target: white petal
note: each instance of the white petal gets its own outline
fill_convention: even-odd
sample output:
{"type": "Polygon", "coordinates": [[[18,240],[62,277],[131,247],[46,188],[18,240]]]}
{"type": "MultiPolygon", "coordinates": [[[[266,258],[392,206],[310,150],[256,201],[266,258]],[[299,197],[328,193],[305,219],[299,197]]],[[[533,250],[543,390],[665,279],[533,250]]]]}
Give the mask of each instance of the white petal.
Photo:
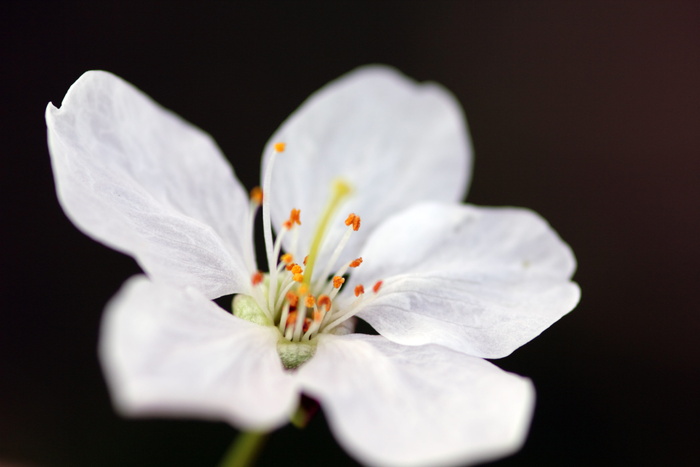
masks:
{"type": "Polygon", "coordinates": [[[90,70],[71,86],[59,110],[49,103],[46,113],[49,144],[59,200],[70,219],[88,235],[118,250],[134,256],[151,277],[179,285],[193,285],[211,297],[248,289],[248,275],[243,262],[243,243],[248,205],[247,196],[231,168],[210,136],[159,106],[136,88],[110,73],[90,70]]]}
{"type": "Polygon", "coordinates": [[[378,336],[356,335],[342,337],[325,336],[320,339],[316,356],[299,369],[299,377],[305,392],[319,400],[339,443],[363,463],[395,466],[450,465],[478,462],[510,454],[521,446],[526,436],[534,402],[534,390],[529,380],[503,371],[486,361],[438,346],[403,347],[378,336]]]}
{"type": "MultiPolygon", "coordinates": [[[[328,243],[332,249],[345,228],[343,221],[351,211],[362,217],[362,228],[352,237],[342,261],[352,260],[367,234],[388,215],[416,202],[425,200],[458,201],[465,195],[471,169],[471,148],[466,124],[458,102],[448,91],[434,83],[420,84],[387,67],[370,66],[358,69],[332,82],[315,93],[283,124],[270,140],[265,153],[264,166],[268,165],[272,152],[272,144],[279,141],[287,143],[285,152],[276,157],[271,196],[274,226],[279,226],[288,216],[293,207],[301,210],[300,250],[294,253],[305,255],[319,216],[329,199],[332,182],[339,178],[349,183],[355,191],[331,223],[332,230],[328,243]]],[[[284,245],[290,249],[291,240],[284,245]]]]}
{"type": "Polygon", "coordinates": [[[576,264],[572,251],[544,220],[532,211],[514,208],[480,208],[463,205],[443,205],[432,203],[416,206],[388,220],[371,237],[362,253],[365,262],[357,270],[348,285],[350,291],[358,281],[370,287],[377,279],[385,279],[380,294],[365,297],[364,309],[357,315],[366,320],[380,333],[393,341],[408,345],[436,343],[473,355],[488,358],[504,357],[535,337],[573,308],[581,297],[578,286],[570,280],[576,264]]]}
{"type": "Polygon", "coordinates": [[[270,429],[285,423],[298,402],[298,392],[291,375],[283,370],[276,348],[277,330],[243,321],[229,314],[208,300],[195,289],[182,290],[151,282],[141,275],[129,280],[107,307],[103,321],[100,340],[100,356],[115,405],[125,415],[158,415],[185,416],[226,421],[236,426],[248,429],[270,429]]]}

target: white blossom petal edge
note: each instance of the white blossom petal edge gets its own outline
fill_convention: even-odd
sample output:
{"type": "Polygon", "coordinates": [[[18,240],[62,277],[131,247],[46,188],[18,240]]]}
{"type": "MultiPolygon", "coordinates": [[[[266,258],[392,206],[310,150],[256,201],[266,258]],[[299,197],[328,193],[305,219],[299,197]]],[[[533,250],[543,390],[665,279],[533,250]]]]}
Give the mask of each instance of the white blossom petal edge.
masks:
{"type": "Polygon", "coordinates": [[[178,289],[162,284],[155,284],[141,275],[126,282],[119,294],[108,304],[103,321],[99,350],[116,406],[124,414],[134,414],[176,416],[189,415],[218,420],[222,419],[242,428],[259,430],[273,428],[287,421],[298,403],[297,388],[291,374],[283,371],[275,347],[278,335],[272,328],[260,326],[235,318],[212,302],[194,288],[178,289]]]}
{"type": "Polygon", "coordinates": [[[245,254],[246,193],[211,137],[160,106],[129,84],[107,72],[91,71],[81,76],[68,91],[59,110],[50,103],[46,111],[49,145],[59,201],[69,218],[88,235],[109,246],[133,256],[152,278],[183,286],[195,286],[211,298],[246,289],[247,281],[243,258],[245,254]]]}
{"type": "Polygon", "coordinates": [[[471,170],[471,147],[464,118],[455,97],[438,85],[417,83],[386,66],[367,66],[347,74],[316,92],[277,131],[264,150],[261,183],[248,196],[211,137],[157,104],[127,82],[105,71],[86,72],[69,90],[59,109],[49,103],[46,114],[49,144],[59,201],[71,220],[90,237],[135,257],[147,275],[130,279],[106,308],[100,340],[100,355],[116,408],[123,414],[191,416],[223,420],[243,429],[270,430],[289,419],[303,393],[319,401],[339,442],[360,461],[375,465],[449,465],[489,460],[516,451],[526,438],[535,395],[530,380],[506,373],[480,358],[501,358],[535,337],[575,306],[581,292],[571,280],[576,262],[570,249],[544,220],[531,211],[513,208],[485,208],[456,204],[466,192],[471,170]],[[261,209],[268,273],[258,266],[253,243],[256,213],[261,209]],[[373,325],[381,336],[353,334],[356,315],[373,325]],[[233,316],[208,300],[234,293],[233,316]]]}
{"type": "Polygon", "coordinates": [[[362,309],[358,316],[369,322],[384,336],[399,343],[414,345],[437,343],[481,358],[502,358],[535,337],[575,307],[580,297],[579,286],[569,281],[575,269],[575,259],[570,249],[539,215],[529,210],[514,208],[479,208],[474,206],[420,203],[386,220],[372,235],[362,251],[362,256],[374,260],[356,272],[349,284],[384,279],[383,293],[362,309]]]}
{"type": "Polygon", "coordinates": [[[365,463],[376,465],[433,466],[475,462],[505,455],[520,448],[528,428],[534,400],[534,389],[528,379],[504,372],[489,362],[435,345],[408,347],[393,343],[381,337],[355,334],[344,336],[321,336],[317,356],[300,369],[299,378],[305,391],[320,400],[341,444],[365,463]]]}

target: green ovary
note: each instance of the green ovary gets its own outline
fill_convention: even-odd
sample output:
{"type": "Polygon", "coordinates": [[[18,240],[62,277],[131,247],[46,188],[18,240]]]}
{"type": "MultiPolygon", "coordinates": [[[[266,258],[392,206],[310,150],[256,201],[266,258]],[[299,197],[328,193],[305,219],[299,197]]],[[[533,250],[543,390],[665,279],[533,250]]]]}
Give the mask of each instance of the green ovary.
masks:
{"type": "MultiPolygon", "coordinates": [[[[280,334],[277,344],[277,351],[281,361],[286,369],[296,369],[311,358],[315,354],[317,343],[316,339],[304,342],[291,342],[280,334]]],[[[233,315],[239,318],[259,325],[275,327],[266,314],[258,305],[254,298],[248,295],[238,294],[233,298],[233,315]]]]}
{"type": "Polygon", "coordinates": [[[277,350],[283,364],[286,369],[296,369],[314,356],[317,345],[317,340],[313,339],[307,342],[291,342],[282,337],[281,336],[277,343],[277,350]]]}

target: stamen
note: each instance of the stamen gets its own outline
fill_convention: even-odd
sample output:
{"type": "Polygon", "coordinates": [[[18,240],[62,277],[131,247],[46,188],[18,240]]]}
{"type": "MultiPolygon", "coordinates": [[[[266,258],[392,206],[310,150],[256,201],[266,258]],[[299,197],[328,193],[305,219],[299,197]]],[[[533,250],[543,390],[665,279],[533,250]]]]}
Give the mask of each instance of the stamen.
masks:
{"type": "Polygon", "coordinates": [[[315,299],[313,295],[307,295],[305,299],[305,305],[307,308],[311,308],[315,307],[315,299]]]}
{"type": "Polygon", "coordinates": [[[314,309],[313,314],[313,321],[306,319],[310,322],[308,326],[305,325],[304,331],[305,333],[302,338],[302,341],[306,341],[310,340],[311,336],[320,328],[321,323],[323,320],[324,314],[320,311],[318,309],[314,309]]]}
{"type": "Polygon", "coordinates": [[[331,272],[331,269],[344,249],[353,231],[358,231],[354,226],[356,223],[359,229],[359,216],[357,216],[352,212],[348,217],[345,222],[348,228],[333,252],[320,276],[320,280],[325,280],[331,272]]]}
{"type": "MultiPolygon", "coordinates": [[[[281,284],[277,299],[275,303],[275,309],[279,308],[282,304],[286,297],[288,298],[287,294],[292,293],[291,288],[297,283],[293,280],[293,276],[287,275],[285,279],[281,284]]],[[[296,306],[296,301],[295,301],[292,306],[296,306]]]]}
{"type": "Polygon", "coordinates": [[[298,314],[296,317],[296,322],[294,326],[293,341],[299,341],[302,335],[304,323],[306,316],[306,307],[299,307],[297,310],[298,314]]]}
{"type": "Polygon", "coordinates": [[[289,220],[292,224],[301,225],[300,218],[300,210],[298,209],[292,209],[290,215],[289,220]]]}
{"type": "Polygon", "coordinates": [[[289,312],[288,316],[285,322],[287,327],[289,326],[293,326],[296,322],[297,321],[298,311],[294,310],[294,311],[289,312]]]}
{"type": "Polygon", "coordinates": [[[360,227],[361,222],[361,218],[352,212],[346,219],[345,221],[345,225],[348,226],[352,226],[353,231],[358,231],[360,227]]]}
{"type": "Polygon", "coordinates": [[[273,245],[270,208],[270,200],[271,178],[275,160],[277,155],[284,151],[285,147],[284,143],[275,143],[274,148],[275,152],[268,160],[263,179],[263,191],[264,195],[262,200],[263,218],[263,229],[266,253],[268,265],[268,270],[271,271],[276,268],[276,262],[273,256],[273,245]]]}
{"type": "Polygon", "coordinates": [[[252,274],[251,278],[251,282],[253,286],[256,286],[263,282],[264,277],[262,273],[263,272],[257,271],[252,274]]]}
{"type": "Polygon", "coordinates": [[[375,295],[368,297],[364,293],[364,288],[362,284],[355,287],[355,293],[356,299],[340,313],[336,313],[328,319],[328,314],[323,321],[329,321],[322,323],[321,328],[324,332],[328,332],[340,324],[344,322],[353,316],[359,311],[358,306],[364,300],[370,300],[374,299],[383,282],[380,279],[372,288],[375,293],[375,295]]]}
{"type": "Polygon", "coordinates": [[[340,291],[341,286],[344,284],[345,280],[342,276],[337,276],[337,275],[333,277],[332,283],[331,281],[322,292],[323,294],[327,294],[331,300],[335,299],[335,298],[340,291]]]}
{"type": "Polygon", "coordinates": [[[286,230],[291,230],[294,225],[301,225],[300,218],[300,210],[298,209],[292,209],[290,215],[290,216],[283,224],[283,228],[288,229],[286,230]]]}
{"type": "Polygon", "coordinates": [[[249,271],[250,270],[258,269],[255,258],[255,241],[254,237],[255,219],[258,209],[263,199],[263,193],[261,187],[254,187],[250,193],[250,202],[249,213],[247,219],[247,226],[246,230],[247,238],[246,244],[250,246],[244,250],[244,260],[249,271]]]}
{"type": "Polygon", "coordinates": [[[292,239],[290,243],[290,248],[287,250],[296,252],[298,251],[299,235],[299,230],[301,229],[293,229],[292,232],[292,239]]]}
{"type": "MultiPolygon", "coordinates": [[[[268,305],[272,311],[275,309],[275,297],[277,294],[277,286],[278,272],[282,272],[280,267],[270,268],[269,278],[270,276],[268,299],[268,305]]],[[[285,235],[291,228],[293,224],[292,225],[289,221],[285,222],[274,243],[272,256],[275,261],[278,258],[281,251],[282,242],[285,235]]]]}
{"type": "MultiPolygon", "coordinates": [[[[342,277],[350,267],[355,268],[359,266],[363,261],[361,257],[356,259],[349,263],[347,263],[337,271],[334,275],[334,288],[335,286],[335,277],[342,277]]],[[[332,299],[337,292],[337,290],[332,290],[333,293],[331,297],[332,299]]],[[[331,292],[331,288],[327,287],[325,292],[327,293],[331,292]]]]}
{"type": "Polygon", "coordinates": [[[263,191],[261,187],[257,186],[250,191],[250,198],[253,203],[257,205],[261,204],[263,200],[263,191]]]}
{"type": "Polygon", "coordinates": [[[290,253],[286,253],[281,256],[281,262],[286,264],[287,265],[291,264],[293,261],[293,255],[290,253]]]}
{"type": "MultiPolygon", "coordinates": [[[[295,284],[296,284],[293,280],[293,276],[290,274],[284,274],[277,289],[275,296],[274,310],[279,310],[286,298],[286,294],[291,291],[295,284]]],[[[278,272],[281,273],[284,268],[282,266],[278,268],[278,272]]]]}
{"type": "Polygon", "coordinates": [[[329,296],[327,295],[320,295],[317,301],[317,305],[319,308],[323,308],[326,310],[324,311],[329,311],[332,307],[332,302],[329,296]]]}
{"type": "Polygon", "coordinates": [[[291,269],[291,273],[293,274],[293,280],[296,282],[303,282],[304,280],[304,276],[302,267],[297,264],[294,264],[291,269]]]}
{"type": "Polygon", "coordinates": [[[306,333],[309,329],[310,326],[312,322],[308,317],[306,318],[304,318],[303,326],[302,328],[302,332],[306,333]]]}
{"type": "Polygon", "coordinates": [[[288,303],[283,307],[278,326],[279,331],[284,334],[287,324],[289,312],[292,305],[288,303]]]}
{"type": "Polygon", "coordinates": [[[360,284],[356,286],[354,290],[354,294],[357,298],[358,297],[363,294],[364,294],[364,286],[361,284],[360,284]]]}
{"type": "Polygon", "coordinates": [[[290,307],[296,307],[298,303],[299,297],[299,296],[295,294],[296,293],[290,291],[286,293],[286,298],[289,303],[290,307]]]}

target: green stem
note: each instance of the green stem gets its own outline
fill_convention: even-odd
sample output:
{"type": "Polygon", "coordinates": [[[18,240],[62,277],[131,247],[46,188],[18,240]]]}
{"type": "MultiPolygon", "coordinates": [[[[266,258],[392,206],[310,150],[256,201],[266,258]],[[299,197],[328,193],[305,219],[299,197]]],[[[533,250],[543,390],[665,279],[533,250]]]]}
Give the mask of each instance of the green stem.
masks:
{"type": "Polygon", "coordinates": [[[267,438],[267,433],[250,431],[248,432],[241,432],[229,449],[220,463],[218,467],[249,467],[253,465],[262,448],[267,438]]]}

